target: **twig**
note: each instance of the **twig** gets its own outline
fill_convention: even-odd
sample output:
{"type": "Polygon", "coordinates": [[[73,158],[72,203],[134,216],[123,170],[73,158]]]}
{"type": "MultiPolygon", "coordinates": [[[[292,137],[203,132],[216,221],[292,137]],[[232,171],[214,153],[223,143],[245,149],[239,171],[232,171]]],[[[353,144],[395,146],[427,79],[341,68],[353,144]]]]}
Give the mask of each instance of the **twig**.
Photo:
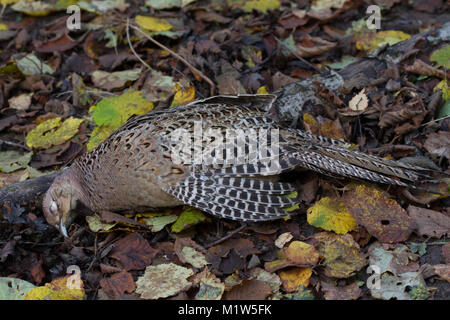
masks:
{"type": "Polygon", "coordinates": [[[26,146],[16,143],[0,139],[0,144],[4,144],[12,146],[21,148],[27,151],[28,151],[32,150],[26,146]]]}
{"type": "Polygon", "coordinates": [[[234,235],[242,231],[248,227],[248,225],[244,223],[241,226],[222,237],[213,242],[206,245],[203,247],[207,249],[220,243],[221,243],[230,238],[234,235]]]}
{"type": "Polygon", "coordinates": [[[129,18],[127,18],[126,31],[127,41],[132,52],[142,64],[146,66],[148,69],[152,69],[151,68],[144,60],[142,60],[135,50],[131,43],[129,33],[129,29],[130,25],[129,22],[129,18]]]}
{"type": "Polygon", "coordinates": [[[294,55],[295,57],[308,66],[316,71],[320,73],[322,71],[319,69],[314,65],[309,62],[305,59],[303,58],[290,48],[284,43],[279,39],[276,36],[275,39],[277,42],[277,43],[281,45],[294,55]]]}
{"type": "Polygon", "coordinates": [[[211,79],[210,79],[199,70],[193,66],[184,58],[164,45],[159,42],[152,37],[147,34],[139,28],[132,25],[130,25],[131,28],[137,31],[143,35],[149,40],[161,48],[167,51],[173,56],[185,64],[191,71],[193,73],[197,75],[207,82],[210,86],[210,94],[214,96],[215,89],[215,85],[211,79]]]}

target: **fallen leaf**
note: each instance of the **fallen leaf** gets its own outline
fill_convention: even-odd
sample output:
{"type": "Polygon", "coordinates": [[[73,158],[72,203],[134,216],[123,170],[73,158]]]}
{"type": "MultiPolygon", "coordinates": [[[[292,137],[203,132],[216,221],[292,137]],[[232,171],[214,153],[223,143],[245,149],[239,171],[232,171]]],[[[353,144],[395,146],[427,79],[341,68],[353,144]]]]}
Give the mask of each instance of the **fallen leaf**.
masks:
{"type": "Polygon", "coordinates": [[[386,44],[393,45],[401,41],[407,40],[411,37],[410,35],[401,31],[395,30],[384,30],[382,31],[374,32],[370,32],[359,34],[356,43],[356,48],[359,50],[364,50],[370,53],[376,49],[381,47],[386,44]]]}
{"type": "Polygon", "coordinates": [[[47,149],[52,146],[56,146],[61,144],[67,141],[77,134],[80,124],[85,120],[71,117],[62,122],[60,116],[52,119],[47,120],[41,123],[34,129],[30,131],[27,135],[25,139],[27,145],[31,148],[38,148],[47,149]]]}
{"type": "Polygon", "coordinates": [[[356,300],[362,295],[362,291],[355,282],[351,284],[346,286],[334,286],[325,282],[321,281],[321,289],[324,293],[325,300],[356,300]]]}
{"type": "Polygon", "coordinates": [[[31,289],[36,288],[36,286],[26,281],[20,279],[14,278],[4,277],[0,277],[0,300],[23,300],[23,299],[31,289]]]}
{"type": "Polygon", "coordinates": [[[67,275],[67,276],[60,278],[54,280],[42,286],[31,289],[25,296],[22,300],[81,300],[85,299],[86,295],[83,288],[83,283],[80,277],[78,280],[77,287],[72,287],[71,277],[74,277],[71,275],[67,275]]]}
{"type": "Polygon", "coordinates": [[[110,257],[118,261],[123,268],[127,271],[132,270],[142,270],[147,266],[151,264],[152,260],[158,251],[154,249],[148,244],[150,243],[137,233],[131,233],[114,244],[114,247],[109,254],[110,257]]]}
{"type": "Polygon", "coordinates": [[[138,16],[135,17],[135,21],[137,25],[146,30],[152,32],[157,32],[168,31],[172,29],[173,27],[171,24],[164,19],[160,19],[152,17],[138,15],[138,16]]]}
{"type": "Polygon", "coordinates": [[[289,242],[293,237],[291,233],[289,232],[288,232],[281,234],[275,241],[275,246],[281,249],[282,248],[283,248],[285,244],[289,242]]]}
{"type": "Polygon", "coordinates": [[[87,145],[88,150],[92,150],[94,148],[124,123],[133,115],[139,115],[144,114],[152,110],[154,107],[153,103],[148,101],[142,96],[143,92],[141,91],[133,91],[129,90],[122,95],[104,98],[98,103],[90,108],[89,111],[92,115],[93,120],[98,127],[92,132],[91,137],[87,145]]]}
{"type": "Polygon", "coordinates": [[[91,73],[92,81],[96,87],[101,88],[107,90],[119,89],[124,87],[128,83],[134,81],[138,79],[140,75],[142,70],[139,68],[135,69],[129,69],[131,70],[112,72],[113,73],[98,70],[91,73]]]}
{"type": "Polygon", "coordinates": [[[409,215],[415,222],[417,226],[417,230],[418,234],[422,236],[425,235],[429,237],[439,238],[445,235],[450,235],[450,218],[444,214],[437,211],[427,209],[413,206],[409,205],[407,209],[409,215]]]}
{"type": "Polygon", "coordinates": [[[102,279],[99,283],[104,292],[110,297],[114,299],[118,298],[121,295],[126,292],[131,293],[135,290],[136,286],[133,279],[132,275],[123,269],[120,273],[114,273],[111,277],[102,279]]]}
{"type": "Polygon", "coordinates": [[[240,284],[235,286],[229,291],[225,292],[224,296],[224,300],[264,300],[270,295],[272,291],[270,286],[259,280],[253,279],[251,280],[245,280],[240,284]]]}
{"type": "Polygon", "coordinates": [[[318,227],[328,231],[333,231],[339,234],[343,234],[356,229],[357,225],[356,221],[349,212],[343,200],[342,199],[325,197],[316,202],[314,205],[307,210],[307,219],[308,223],[316,227],[318,227]]]}
{"type": "Polygon", "coordinates": [[[309,285],[309,279],[312,274],[312,269],[308,268],[301,268],[296,267],[288,269],[287,271],[280,271],[280,278],[282,282],[283,288],[286,292],[297,292],[301,284],[306,287],[309,285]]]}
{"type": "Polygon", "coordinates": [[[156,299],[169,297],[177,294],[182,291],[185,291],[191,287],[192,283],[186,280],[195,273],[191,270],[177,265],[173,263],[167,264],[160,264],[156,266],[148,266],[145,271],[144,275],[138,278],[136,282],[136,288],[135,292],[139,294],[144,299],[156,299]]]}
{"type": "Polygon", "coordinates": [[[10,108],[23,111],[28,109],[31,103],[31,100],[33,93],[29,94],[25,93],[20,95],[13,97],[8,100],[9,106],[10,108]]]}
{"type": "Polygon", "coordinates": [[[343,198],[350,213],[358,223],[366,228],[370,235],[376,237],[379,241],[388,243],[399,242],[407,240],[415,226],[414,222],[408,215],[404,209],[394,200],[386,197],[383,192],[374,187],[359,184],[350,191],[345,193],[343,198]]]}
{"type": "Polygon", "coordinates": [[[351,235],[347,234],[343,235],[337,235],[333,233],[321,232],[322,233],[317,233],[311,236],[311,241],[317,242],[319,243],[315,246],[320,255],[324,258],[323,264],[325,268],[325,275],[329,277],[342,278],[347,278],[355,274],[355,272],[361,270],[367,263],[366,256],[360,252],[360,247],[353,239],[351,235]]]}
{"type": "Polygon", "coordinates": [[[184,207],[183,211],[174,224],[172,224],[171,229],[173,232],[178,233],[206,220],[206,218],[201,211],[192,207],[184,207]]]}
{"type": "Polygon", "coordinates": [[[360,92],[351,99],[349,103],[349,108],[354,111],[364,111],[368,106],[368,99],[365,93],[365,88],[363,88],[360,92]]]}
{"type": "Polygon", "coordinates": [[[221,299],[225,289],[225,285],[213,274],[206,267],[202,272],[196,275],[194,282],[199,284],[199,289],[195,297],[195,300],[219,300],[221,299]]]}

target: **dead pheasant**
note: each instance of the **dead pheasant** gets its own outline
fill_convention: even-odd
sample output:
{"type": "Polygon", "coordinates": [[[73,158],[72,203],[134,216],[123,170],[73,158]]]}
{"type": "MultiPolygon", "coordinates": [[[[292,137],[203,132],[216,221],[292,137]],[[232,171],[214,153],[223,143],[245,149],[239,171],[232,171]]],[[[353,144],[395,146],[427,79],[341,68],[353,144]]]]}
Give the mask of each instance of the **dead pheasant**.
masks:
{"type": "Polygon", "coordinates": [[[81,156],[55,180],[45,195],[43,209],[47,221],[67,236],[67,228],[75,216],[75,211],[78,201],[95,212],[130,210],[145,207],[162,208],[184,204],[192,206],[219,217],[242,221],[262,221],[278,219],[291,214],[287,209],[299,201],[286,196],[296,190],[293,185],[272,179],[260,179],[264,176],[276,177],[281,173],[301,166],[328,175],[363,179],[374,182],[409,187],[423,177],[426,169],[349,150],[345,142],[310,134],[303,131],[284,127],[272,119],[268,113],[275,95],[230,97],[220,96],[198,101],[184,107],[150,113],[132,118],[95,149],[81,156]],[[242,133],[230,140],[236,145],[215,141],[214,135],[204,135],[209,131],[217,134],[242,133]],[[180,139],[174,139],[174,132],[181,132],[180,139]],[[199,123],[204,136],[198,133],[199,123]],[[254,148],[258,141],[259,151],[254,148]]]}

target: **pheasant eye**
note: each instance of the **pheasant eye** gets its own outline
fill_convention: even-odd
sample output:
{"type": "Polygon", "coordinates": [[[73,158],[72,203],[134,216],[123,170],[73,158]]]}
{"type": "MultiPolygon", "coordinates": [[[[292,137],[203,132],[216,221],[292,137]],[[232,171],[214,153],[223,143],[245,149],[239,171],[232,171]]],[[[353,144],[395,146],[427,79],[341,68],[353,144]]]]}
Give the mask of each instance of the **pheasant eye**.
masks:
{"type": "Polygon", "coordinates": [[[52,213],[56,213],[57,207],[57,205],[55,201],[52,201],[50,206],[50,210],[52,213]]]}

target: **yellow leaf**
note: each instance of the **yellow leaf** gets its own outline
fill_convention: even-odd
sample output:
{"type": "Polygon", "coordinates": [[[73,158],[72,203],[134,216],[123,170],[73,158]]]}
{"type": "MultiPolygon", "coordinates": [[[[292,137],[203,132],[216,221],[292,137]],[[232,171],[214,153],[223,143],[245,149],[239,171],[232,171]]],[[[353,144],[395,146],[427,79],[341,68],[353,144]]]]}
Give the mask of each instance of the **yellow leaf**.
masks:
{"type": "Polygon", "coordinates": [[[27,1],[22,1],[15,3],[11,8],[16,11],[26,13],[27,15],[34,16],[45,16],[52,12],[55,8],[50,4],[46,3],[43,1],[35,1],[31,2],[27,1]]]}
{"type": "Polygon", "coordinates": [[[135,22],[142,28],[148,31],[153,32],[160,32],[172,30],[173,26],[165,20],[146,16],[136,16],[135,18],[135,22]]]}
{"type": "Polygon", "coordinates": [[[356,42],[356,48],[359,50],[363,50],[371,52],[380,47],[386,44],[393,45],[399,42],[410,38],[410,35],[401,31],[393,30],[385,30],[387,31],[374,32],[370,32],[358,35],[358,39],[356,42]]]}
{"type": "Polygon", "coordinates": [[[354,218],[350,215],[344,202],[341,199],[325,197],[318,201],[311,207],[307,211],[307,219],[308,223],[316,227],[319,227],[328,231],[333,231],[339,234],[344,234],[356,228],[357,227],[357,223],[354,218]]]}
{"type": "Polygon", "coordinates": [[[170,107],[172,108],[187,104],[190,102],[194,101],[195,97],[195,88],[192,86],[187,87],[189,88],[184,88],[182,87],[177,83],[175,87],[176,92],[174,98],[170,107]]]}
{"type": "Polygon", "coordinates": [[[317,262],[319,258],[319,255],[313,246],[304,242],[300,241],[293,241],[287,248],[283,249],[285,255],[287,259],[294,263],[304,265],[310,265],[314,266],[317,262]]]}
{"type": "Polygon", "coordinates": [[[252,10],[256,10],[260,11],[266,14],[268,10],[273,10],[277,9],[281,7],[281,3],[277,0],[251,0],[249,1],[245,1],[244,6],[243,4],[242,9],[246,12],[251,12],[252,10]]]}
{"type": "Polygon", "coordinates": [[[26,143],[29,147],[34,148],[42,148],[46,149],[52,146],[55,146],[63,143],[72,138],[78,131],[79,126],[85,119],[81,119],[70,117],[61,123],[61,117],[50,119],[45,121],[40,124],[34,129],[29,132],[26,137],[26,143]]]}
{"type": "Polygon", "coordinates": [[[306,287],[309,285],[309,280],[312,274],[312,269],[306,268],[295,267],[285,271],[280,271],[280,278],[282,282],[284,290],[287,292],[296,292],[299,288],[302,285],[306,287]]]}
{"type": "Polygon", "coordinates": [[[440,89],[442,92],[442,98],[447,101],[448,100],[450,100],[450,90],[448,84],[446,80],[442,80],[434,87],[434,91],[436,91],[440,89]]]}
{"type": "Polygon", "coordinates": [[[7,5],[15,3],[22,1],[23,0],[0,0],[0,4],[3,5],[7,5]]]}
{"type": "Polygon", "coordinates": [[[268,92],[266,86],[261,86],[257,91],[256,93],[259,94],[268,94],[268,92]]]}
{"type": "Polygon", "coordinates": [[[22,300],[82,300],[85,298],[85,294],[82,281],[79,275],[76,273],[73,275],[68,275],[64,277],[54,280],[51,282],[44,285],[46,286],[37,287],[30,290],[22,300]]]}

